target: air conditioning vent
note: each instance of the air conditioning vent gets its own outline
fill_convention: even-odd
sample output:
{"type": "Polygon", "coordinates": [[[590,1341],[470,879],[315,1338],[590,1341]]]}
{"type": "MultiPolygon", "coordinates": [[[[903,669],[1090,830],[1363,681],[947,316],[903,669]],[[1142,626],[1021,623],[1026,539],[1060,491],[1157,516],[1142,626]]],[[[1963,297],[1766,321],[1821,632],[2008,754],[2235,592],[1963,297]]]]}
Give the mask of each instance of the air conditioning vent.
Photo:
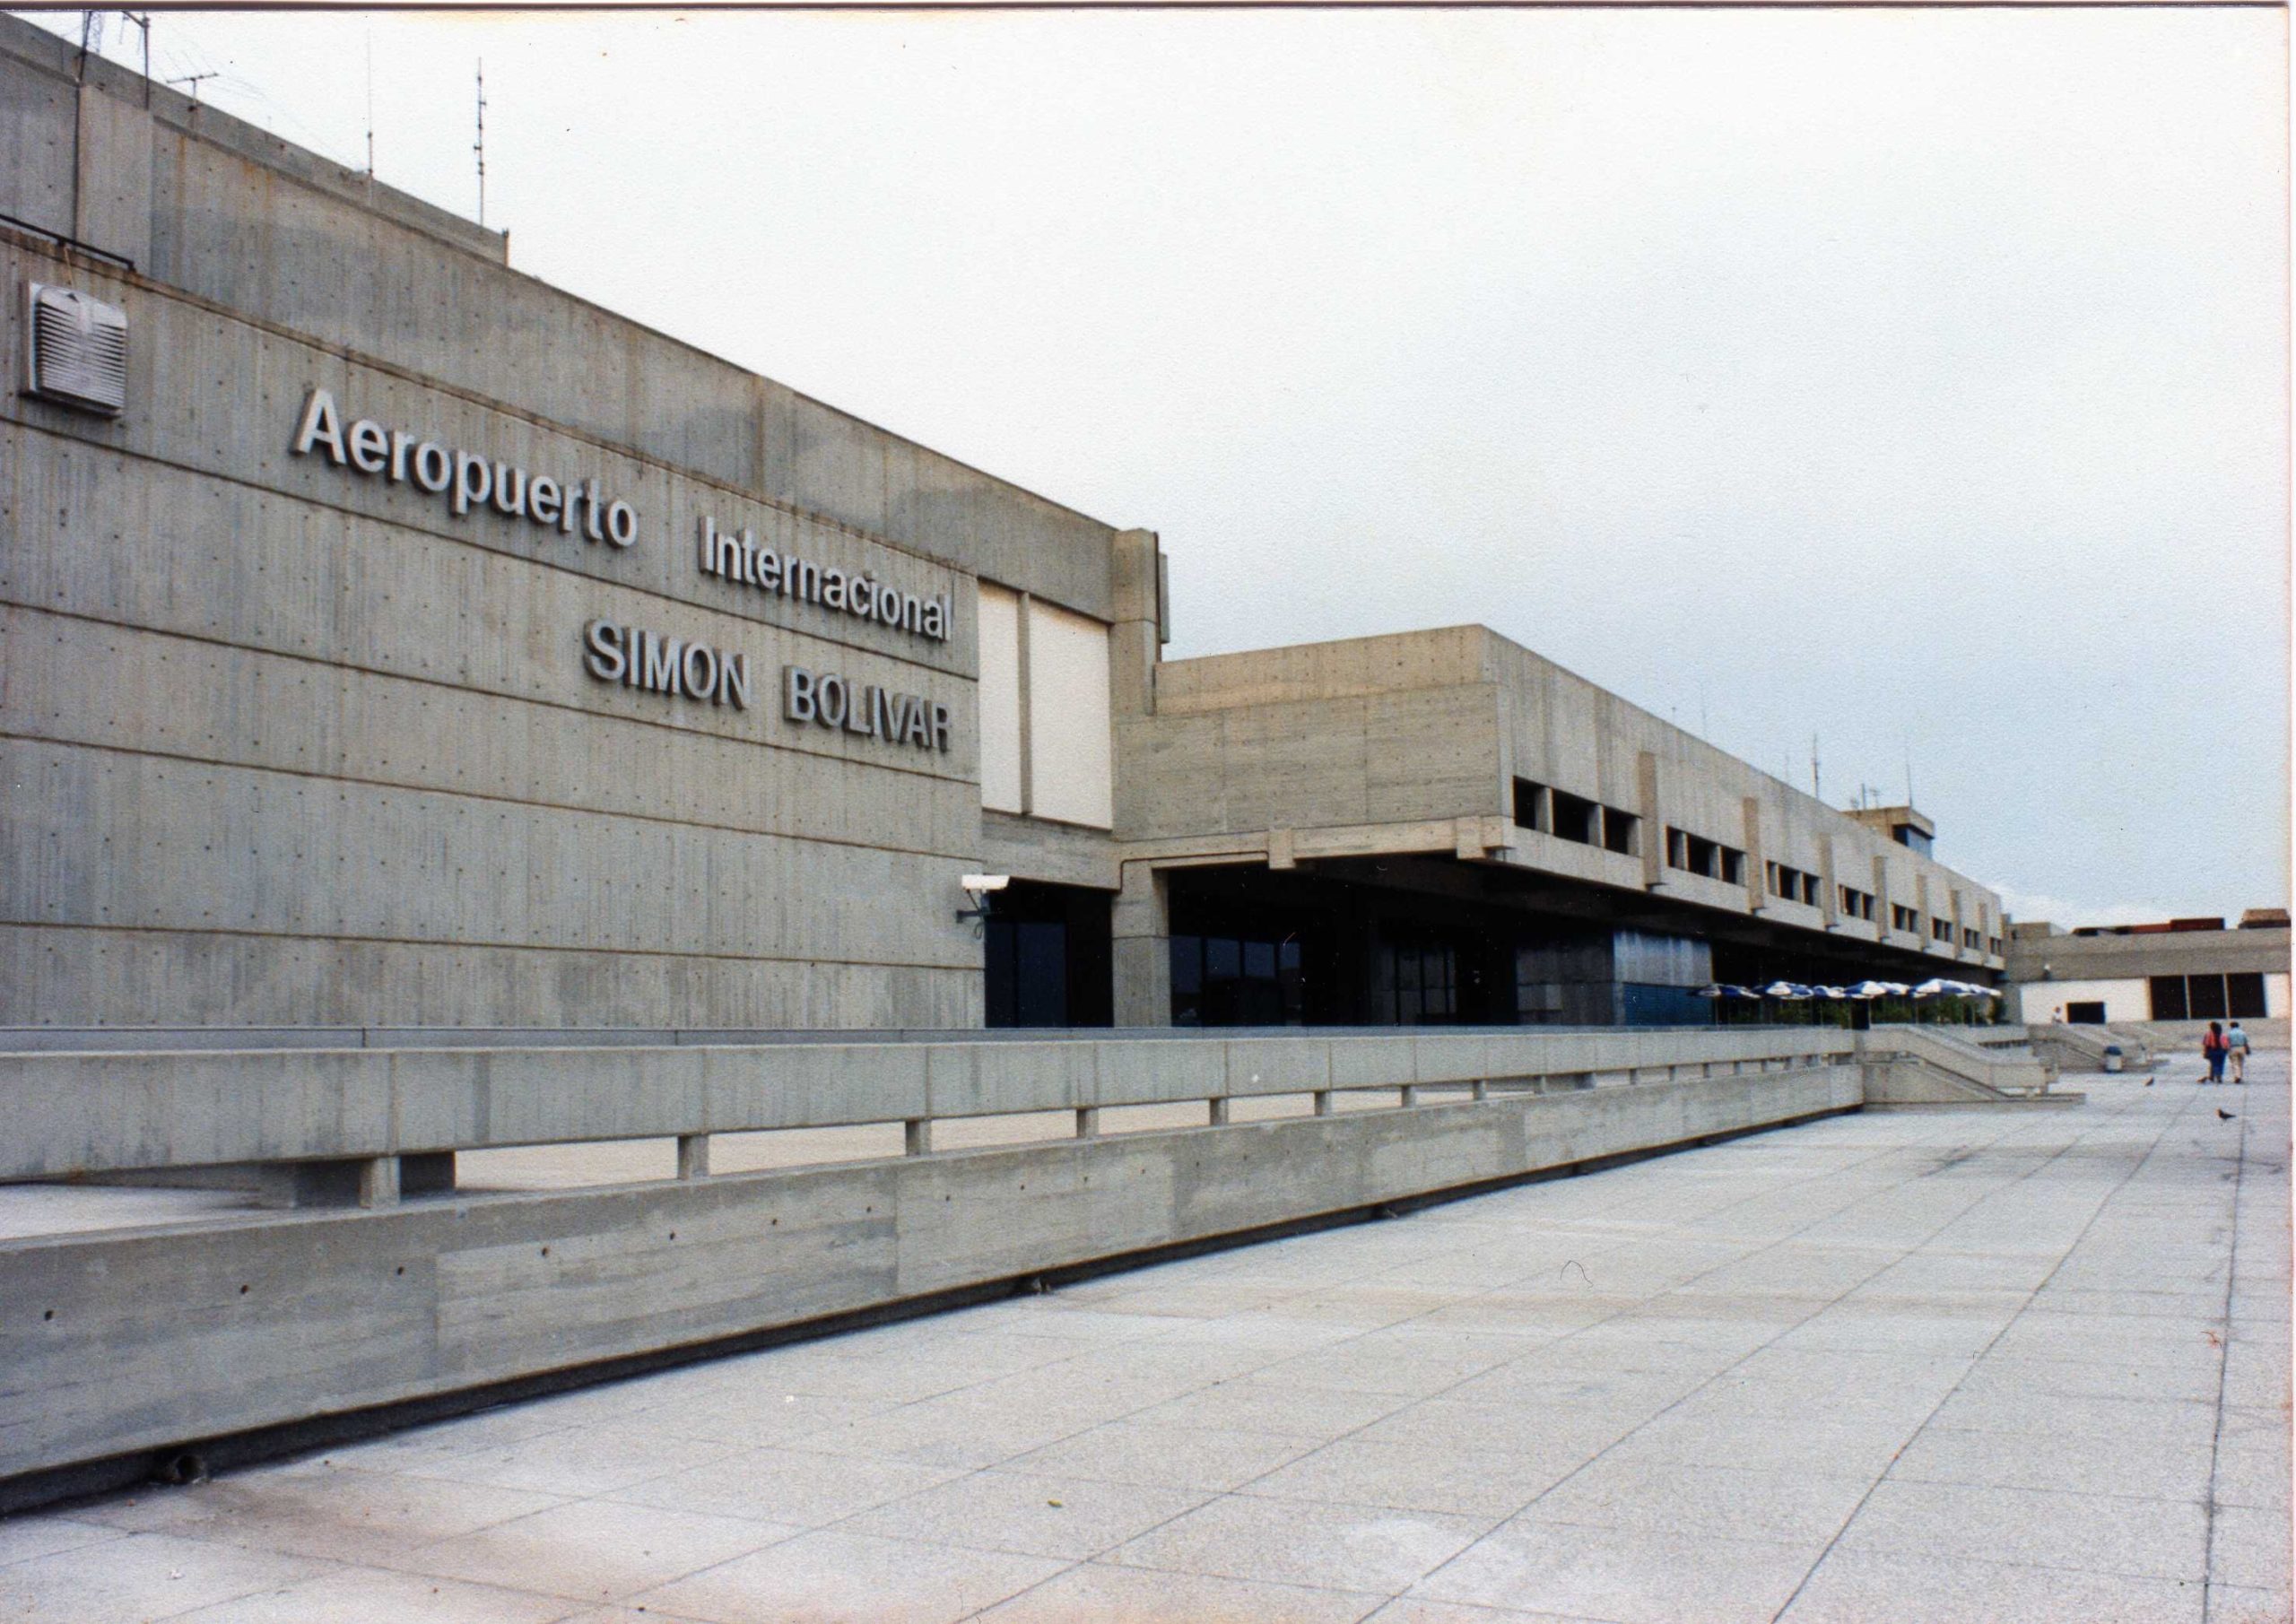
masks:
{"type": "Polygon", "coordinates": [[[27,286],[28,344],[26,392],[74,407],[107,415],[117,415],[124,410],[126,388],[126,324],[125,312],[72,290],[34,282],[27,286]]]}

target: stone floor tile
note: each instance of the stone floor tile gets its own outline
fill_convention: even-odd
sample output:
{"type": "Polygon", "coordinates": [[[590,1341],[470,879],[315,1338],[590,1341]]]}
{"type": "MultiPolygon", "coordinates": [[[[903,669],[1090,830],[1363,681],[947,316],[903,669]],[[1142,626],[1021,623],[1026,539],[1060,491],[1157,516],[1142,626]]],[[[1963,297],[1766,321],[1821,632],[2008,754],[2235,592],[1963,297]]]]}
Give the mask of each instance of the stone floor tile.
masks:
{"type": "Polygon", "coordinates": [[[277,1478],[241,1474],[178,1489],[152,1488],[133,1498],[91,1507],[90,1513],[121,1529],[165,1533],[230,1545],[350,1562],[385,1560],[405,1550],[532,1514],[561,1503],[561,1497],[456,1481],[432,1481],[341,1467],[277,1478]]]}
{"type": "Polygon", "coordinates": [[[1530,1505],[1520,1515],[1521,1521],[1574,1524],[1600,1529],[1631,1529],[1735,1540],[1799,1541],[1829,1540],[1842,1527],[1874,1483],[1872,1477],[1833,1475],[1798,1467],[1781,1470],[1752,1470],[1605,1457],[1591,1463],[1530,1505]]]}
{"type": "Polygon", "coordinates": [[[1576,1620],[1552,1613],[1532,1613],[1513,1610],[1404,1597],[1393,1601],[1370,1616],[1363,1624],[1604,1624],[1599,1620],[1576,1620]]]}
{"type": "Polygon", "coordinates": [[[696,1394],[662,1402],[648,1412],[647,1424],[672,1436],[746,1447],[761,1447],[788,1444],[882,1412],[893,1406],[890,1400],[840,1398],[780,1391],[770,1385],[749,1386],[712,1394],[696,1394]]]}
{"type": "MultiPolygon", "coordinates": [[[[1094,1563],[1073,1568],[981,1614],[981,1624],[1353,1624],[1383,1601],[1380,1595],[1123,1568],[1094,1563]]],[[[1507,1620],[1492,1618],[1482,1624],[1508,1624],[1507,1620]]]]}
{"type": "Polygon", "coordinates": [[[1344,1506],[1229,1496],[1212,1502],[1118,1549],[1104,1559],[1121,1565],[1283,1584],[1311,1585],[1391,1594],[1399,1593],[1459,1551],[1491,1527],[1493,1520],[1362,1506],[1344,1506]]]}
{"type": "Polygon", "coordinates": [[[2123,1360],[2039,1359],[2004,1356],[1997,1349],[1979,1360],[1957,1391],[1956,1398],[2001,1393],[2013,1406],[2036,1394],[2159,1401],[2167,1400],[2215,1403],[2219,1388],[2218,1367],[2203,1361],[2171,1368],[2123,1360]]]}
{"type": "Polygon", "coordinates": [[[853,1620],[855,1624],[949,1624],[985,1610],[1060,1572],[1066,1564],[1055,1559],[961,1549],[825,1530],[811,1533],[646,1593],[635,1599],[648,1608],[715,1624],[792,1624],[792,1620],[853,1620]]]}
{"type": "Polygon", "coordinates": [[[1649,1397],[1634,1403],[1590,1402],[1580,1406],[1514,1404],[1438,1398],[1413,1405],[1352,1435],[1357,1441],[1460,1451],[1492,1450],[1528,1455],[1539,1458],[1587,1459],[1630,1435],[1665,1405],[1664,1398],[1649,1397]]]}
{"type": "Polygon", "coordinates": [[[950,1394],[888,1411],[812,1434],[802,1441],[808,1451],[961,1470],[977,1470],[1007,1461],[1114,1418],[1097,1413],[1065,1411],[1049,1400],[1031,1407],[1017,1396],[995,1404],[967,1403],[965,1394],[950,1394]]]}
{"type": "MultiPolygon", "coordinates": [[[[72,1550],[121,1537],[125,1531],[119,1527],[65,1515],[24,1515],[0,1520],[0,1567],[72,1550]]],[[[91,1509],[103,1510],[102,1504],[91,1509]]]]}
{"type": "Polygon", "coordinates": [[[2213,1513],[2210,1577],[2216,1583],[2283,1593],[2292,1585],[2291,1525],[2284,1505],[2272,1509],[2220,1505],[2213,1513]]]}
{"type": "Polygon", "coordinates": [[[1307,1388],[1417,1397],[1438,1392],[1518,1359],[1525,1351],[1519,1341],[1508,1337],[1442,1331],[1391,1331],[1373,1333],[1300,1354],[1260,1369],[1258,1379],[1307,1388]]]}
{"type": "Polygon", "coordinates": [[[2048,1393],[2009,1384],[1979,1387],[1969,1384],[1939,1404],[1930,1423],[1934,1428],[1973,1432],[1986,1437],[2015,1436],[2083,1437],[2106,1440],[2136,1437],[2175,1446],[2206,1448],[2218,1427],[2216,1404],[2177,1398],[2099,1396],[2048,1393]]]}
{"type": "Polygon", "coordinates": [[[406,1475],[566,1496],[597,1495],[723,1456],[735,1448],[730,1443],[685,1437],[647,1429],[635,1419],[612,1427],[572,1428],[535,1435],[512,1443],[462,1453],[429,1453],[396,1462],[355,1452],[340,1458],[355,1465],[406,1475]]]}
{"type": "Polygon", "coordinates": [[[366,1568],[354,1568],[178,1615],[180,1624],[552,1624],[565,1617],[568,1604],[565,1597],[366,1568]]]}
{"type": "Polygon", "coordinates": [[[1078,1559],[1092,1557],[1206,1502],[1212,1491],[1115,1483],[1068,1475],[1037,1475],[993,1470],[970,1475],[858,1515],[841,1525],[849,1532],[936,1543],[1078,1559]]]}
{"type": "Polygon", "coordinates": [[[2206,1497],[2211,1481],[2213,1453],[2206,1441],[2179,1443],[2135,1429],[2115,1437],[2034,1431],[2013,1434],[1958,1430],[1932,1426],[1914,1439],[1890,1470],[1892,1481],[2019,1488],[2083,1494],[2199,1501],[2206,1497]]]}
{"type": "Polygon", "coordinates": [[[1817,1567],[1779,1624],[1877,1624],[1883,1620],[1950,1620],[1952,1624],[2202,1624],[2205,1587],[2191,1580],[2151,1579],[1973,1560],[1954,1560],[1838,1547],[1817,1567]]]}
{"type": "Polygon", "coordinates": [[[325,1572],[326,1565],[313,1560],[159,1534],[137,1533],[97,1544],[66,1550],[0,1567],[0,1620],[55,1621],[58,1624],[136,1624],[283,1586],[325,1572]]]}
{"type": "Polygon", "coordinates": [[[1258,1432],[1323,1441],[1355,1431],[1400,1410],[1413,1401],[1398,1393],[1353,1391],[1292,1385],[1267,1374],[1210,1385],[1142,1411],[1130,1419],[1144,1424],[1258,1432]]]}
{"type": "Polygon", "coordinates": [[[1688,1403],[1638,1429],[1616,1444],[1613,1453],[1620,1459],[1768,1470],[1785,1461],[1822,1461],[1829,1473],[1878,1478],[1918,1429],[1916,1423],[1892,1420],[1859,1421],[1733,1413],[1721,1403],[1711,1410],[1688,1403]]]}
{"type": "Polygon", "coordinates": [[[625,1600],[641,1591],[800,1533],[795,1526],[602,1500],[587,1500],[561,1507],[404,1553],[390,1564],[396,1568],[559,1595],[592,1603],[625,1600]]]}
{"type": "Polygon", "coordinates": [[[1510,1515],[1584,1463],[1585,1456],[1576,1449],[1552,1453],[1470,1450],[1342,1439],[1245,1484],[1239,1492],[1264,1498],[1350,1504],[1497,1518],[1510,1515]]]}
{"type": "Polygon", "coordinates": [[[1590,1538],[1587,1528],[1518,1520],[1503,1525],[1424,1580],[1413,1593],[1413,1597],[1638,1624],[1767,1624],[1807,1574],[1824,1545],[1719,1540],[1641,1530],[1609,1530],[1603,1538],[1590,1538]]]}
{"type": "Polygon", "coordinates": [[[961,1469],[774,1449],[745,1451],[618,1490],[606,1498],[622,1502],[807,1527],[822,1526],[896,1499],[925,1490],[963,1475],[961,1469]]]}
{"type": "Polygon", "coordinates": [[[1009,1470],[1044,1475],[1068,1474],[1098,1481],[1215,1491],[1234,1489],[1318,1447],[1314,1438],[1126,1421],[1095,1428],[1006,1462],[1009,1470]]]}
{"type": "Polygon", "coordinates": [[[1840,1537],[1847,1549],[1885,1550],[1962,1560],[1989,1561],[2196,1581],[2205,1576],[2207,1559],[2205,1517],[2198,1503],[1949,1484],[1891,1481],[1880,1484],[1840,1537]]]}
{"type": "Polygon", "coordinates": [[[2285,1507],[2290,1497],[2292,1476],[2290,1424],[2284,1412],[2227,1409],[2217,1445],[2211,1493],[2216,1503],[2265,1508],[2285,1507]]]}
{"type": "Polygon", "coordinates": [[[2288,1624],[2296,1609],[2289,1592],[2218,1585],[2210,1586],[2208,1624],[2288,1624]]]}

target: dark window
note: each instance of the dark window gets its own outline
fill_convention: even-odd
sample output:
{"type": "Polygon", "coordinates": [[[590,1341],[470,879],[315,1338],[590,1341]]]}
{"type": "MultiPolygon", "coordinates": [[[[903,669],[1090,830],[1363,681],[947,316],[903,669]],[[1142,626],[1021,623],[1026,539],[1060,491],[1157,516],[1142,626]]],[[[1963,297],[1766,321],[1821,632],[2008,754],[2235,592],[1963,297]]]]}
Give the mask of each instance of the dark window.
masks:
{"type": "Polygon", "coordinates": [[[2264,977],[2261,973],[2231,973],[2226,976],[2228,1014],[2238,1019],[2261,1019],[2266,1014],[2264,977]]]}
{"type": "Polygon", "coordinates": [[[1932,855],[1933,844],[1931,837],[1908,825],[1898,825],[1893,828],[1892,834],[1897,842],[1925,856],[1932,855]]]}
{"type": "Polygon", "coordinates": [[[1517,826],[1535,830],[1548,829],[1548,823],[1544,814],[1545,787],[1527,779],[1518,777],[1513,780],[1513,821],[1517,826]]]}
{"type": "Polygon", "coordinates": [[[1803,901],[1809,906],[1815,907],[1820,905],[1822,883],[1820,877],[1813,874],[1805,874],[1802,878],[1803,901]]]}
{"type": "Polygon", "coordinates": [[[2187,979],[2190,1018],[2196,1020],[2222,1019],[2227,1014],[2225,980],[2222,975],[2190,976],[2187,979]]]}
{"type": "Polygon", "coordinates": [[[1596,803],[1559,790],[1551,790],[1549,794],[1552,827],[1551,831],[1558,837],[1576,843],[1592,845],[1598,843],[1599,831],[1598,825],[1600,809],[1596,803]]]}
{"type": "Polygon", "coordinates": [[[1603,844],[1607,850],[1617,854],[1632,855],[1637,854],[1639,844],[1637,838],[1640,818],[1605,806],[1602,811],[1603,844]]]}
{"type": "Polygon", "coordinates": [[[1728,883],[1741,885],[1744,884],[1744,852],[1724,847],[1719,848],[1721,862],[1719,877],[1728,883]]]}
{"type": "Polygon", "coordinates": [[[2073,1024],[2104,1024],[2106,1019],[2105,1005],[2101,1001],[2069,1003],[2066,1007],[2066,1020],[2073,1024]]]}
{"type": "Polygon", "coordinates": [[[2181,1020],[2188,1018],[2188,1007],[2184,977],[2177,976],[2160,976],[2150,978],[2152,1018],[2156,1020],[2181,1020]]]}

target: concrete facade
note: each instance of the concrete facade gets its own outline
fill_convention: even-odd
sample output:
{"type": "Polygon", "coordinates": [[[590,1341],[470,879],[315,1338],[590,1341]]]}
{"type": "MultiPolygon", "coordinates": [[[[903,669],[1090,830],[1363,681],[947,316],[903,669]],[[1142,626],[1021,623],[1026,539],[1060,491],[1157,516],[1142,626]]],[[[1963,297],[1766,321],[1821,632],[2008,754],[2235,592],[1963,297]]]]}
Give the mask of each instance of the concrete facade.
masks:
{"type": "MultiPolygon", "coordinates": [[[[0,1028],[944,1029],[1187,1020],[1613,1024],[1647,1017],[1620,988],[1650,979],[1676,1020],[1723,954],[1800,979],[1989,977],[2002,967],[2000,899],[1965,877],[1478,627],[1168,663],[1167,567],[1154,534],[1090,519],[538,282],[509,267],[507,240],[141,80],[25,22],[0,23],[0,268],[12,290],[61,285],[126,312],[126,410],[109,417],[15,388],[0,404],[0,1028]],[[1171,987],[1173,892],[1270,878],[1347,907],[1346,966],[1314,965],[1319,1003],[1181,1012],[1171,987]],[[1398,1001],[1396,952],[1420,975],[1417,929],[1473,913],[1483,945],[1425,944],[1439,995],[1398,1001]],[[1016,882],[985,926],[957,918],[968,872],[1016,882]],[[1012,977],[1051,965],[1097,985],[1013,997],[1012,977]],[[1516,969],[1516,929],[1546,970],[1516,969]]],[[[0,326],[0,369],[25,379],[30,326],[0,326]]]]}

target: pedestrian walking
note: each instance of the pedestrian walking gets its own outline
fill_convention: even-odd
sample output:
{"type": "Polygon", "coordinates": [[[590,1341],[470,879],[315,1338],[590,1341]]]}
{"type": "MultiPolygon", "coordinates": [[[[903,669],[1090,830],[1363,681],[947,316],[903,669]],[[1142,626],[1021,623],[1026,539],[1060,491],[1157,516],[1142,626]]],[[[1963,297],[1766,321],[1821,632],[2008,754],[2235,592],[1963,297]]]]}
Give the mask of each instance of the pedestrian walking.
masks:
{"type": "Polygon", "coordinates": [[[2222,1084],[2226,1058],[2226,1041],[2221,1022],[2211,1020],[2202,1041],[2203,1055],[2207,1065],[2207,1073],[2202,1081],[2206,1083],[2222,1084]]]}
{"type": "Polygon", "coordinates": [[[2225,1037],[2231,1081],[2236,1084],[2244,1084],[2245,1063],[2250,1048],[2249,1039],[2238,1020],[2234,1019],[2225,1037]]]}

